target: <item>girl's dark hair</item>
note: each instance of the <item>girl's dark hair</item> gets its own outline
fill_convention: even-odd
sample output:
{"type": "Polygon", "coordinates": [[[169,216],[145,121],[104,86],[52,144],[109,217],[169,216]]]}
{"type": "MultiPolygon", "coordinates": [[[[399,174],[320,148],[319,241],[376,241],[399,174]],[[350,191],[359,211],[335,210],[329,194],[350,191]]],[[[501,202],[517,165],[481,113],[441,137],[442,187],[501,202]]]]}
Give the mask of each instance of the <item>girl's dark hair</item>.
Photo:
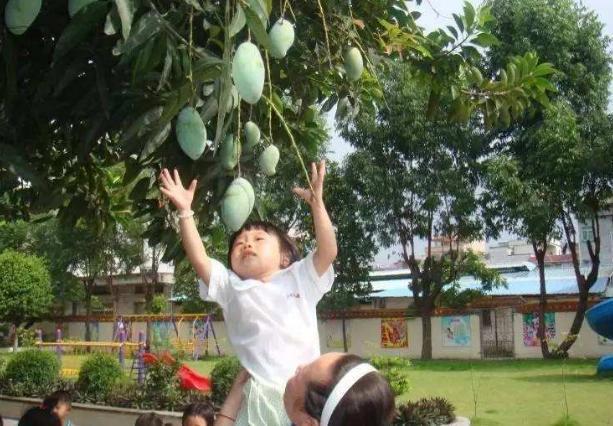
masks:
{"type": "Polygon", "coordinates": [[[288,261],[289,261],[288,266],[297,261],[300,260],[300,252],[295,243],[285,232],[275,225],[269,222],[263,221],[251,221],[245,223],[240,229],[233,233],[229,241],[228,260],[228,264],[231,270],[232,269],[231,256],[233,246],[236,239],[243,231],[256,230],[262,230],[269,234],[275,235],[279,242],[281,254],[287,257],[288,261]]]}
{"type": "Polygon", "coordinates": [[[182,425],[185,425],[188,417],[200,417],[205,420],[207,425],[213,425],[215,420],[215,414],[213,406],[211,404],[203,403],[194,403],[189,405],[184,409],[182,419],[182,425]]]}
{"type": "MultiPolygon", "coordinates": [[[[367,374],[356,382],[343,397],[334,410],[328,426],[383,426],[390,425],[393,420],[395,412],[395,399],[390,386],[381,374],[373,372],[367,374]]],[[[342,357],[333,368],[333,381],[328,385],[312,382],[308,384],[305,399],[305,411],[312,417],[319,421],[326,401],[335,386],[349,370],[365,361],[356,355],[349,354],[342,357]]]]}
{"type": "Polygon", "coordinates": [[[140,415],[135,422],[135,426],[164,426],[162,418],[158,415],[152,412],[140,415]]]}
{"type": "Polygon", "coordinates": [[[70,406],[72,403],[72,398],[69,392],[59,390],[61,391],[56,391],[49,395],[45,398],[42,405],[44,409],[53,410],[58,404],[66,404],[70,406]]]}
{"type": "Polygon", "coordinates": [[[61,421],[57,415],[46,409],[35,407],[28,410],[21,418],[18,423],[18,426],[62,426],[61,421]]]}

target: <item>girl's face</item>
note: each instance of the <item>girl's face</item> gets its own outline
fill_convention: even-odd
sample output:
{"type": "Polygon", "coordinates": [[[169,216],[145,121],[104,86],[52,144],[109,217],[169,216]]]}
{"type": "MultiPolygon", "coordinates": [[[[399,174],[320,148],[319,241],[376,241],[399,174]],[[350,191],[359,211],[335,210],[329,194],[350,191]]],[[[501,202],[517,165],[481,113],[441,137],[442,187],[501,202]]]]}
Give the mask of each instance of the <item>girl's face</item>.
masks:
{"type": "Polygon", "coordinates": [[[270,234],[263,230],[258,229],[244,230],[235,240],[231,252],[231,269],[239,276],[243,279],[258,279],[262,280],[267,279],[273,274],[281,269],[283,261],[278,239],[274,234],[270,234]]]}
{"type": "MultiPolygon", "coordinates": [[[[188,416],[184,421],[182,426],[207,426],[207,423],[206,421],[203,417],[199,416],[188,416]]],[[[213,425],[208,425],[208,426],[212,426],[213,425]]]]}
{"type": "Polygon", "coordinates": [[[65,421],[69,414],[71,410],[71,406],[70,404],[59,402],[52,411],[59,417],[63,424],[64,420],[65,421]]]}
{"type": "Polygon", "coordinates": [[[298,426],[307,425],[318,425],[317,421],[306,413],[304,408],[304,404],[308,383],[318,383],[324,385],[329,384],[333,379],[333,369],[336,364],[345,354],[337,352],[331,352],[321,356],[309,364],[298,367],[294,376],[288,380],[285,388],[284,397],[284,403],[287,414],[291,421],[298,426]]]}

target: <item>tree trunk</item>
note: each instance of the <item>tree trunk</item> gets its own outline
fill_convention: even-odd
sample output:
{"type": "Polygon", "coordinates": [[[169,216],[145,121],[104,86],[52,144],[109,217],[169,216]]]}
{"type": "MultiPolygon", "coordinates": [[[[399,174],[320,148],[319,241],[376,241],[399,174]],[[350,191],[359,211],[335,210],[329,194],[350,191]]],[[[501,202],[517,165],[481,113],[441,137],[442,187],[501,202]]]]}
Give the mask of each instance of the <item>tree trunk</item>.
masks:
{"type": "Polygon", "coordinates": [[[346,313],[344,309],[342,311],[342,328],[343,344],[343,348],[345,353],[348,352],[347,336],[346,331],[346,313]]]}
{"type": "Polygon", "coordinates": [[[421,312],[422,326],[422,347],[421,360],[432,360],[432,331],[431,322],[432,310],[427,307],[424,307],[421,312]]]}
{"type": "Polygon", "coordinates": [[[539,296],[539,305],[538,316],[539,320],[538,327],[537,336],[540,342],[542,356],[546,359],[551,357],[547,340],[546,335],[545,313],[547,308],[547,299],[546,282],[544,266],[544,260],[546,252],[546,243],[542,243],[544,248],[538,248],[537,242],[533,240],[532,244],[536,259],[539,276],[540,289],[539,296]]]}
{"type": "Polygon", "coordinates": [[[90,325],[92,313],[92,307],[91,305],[92,291],[91,287],[88,282],[86,285],[85,305],[86,309],[85,328],[85,341],[91,341],[91,330],[90,325]]]}
{"type": "Polygon", "coordinates": [[[18,340],[18,330],[19,324],[14,323],[10,325],[10,333],[9,333],[11,338],[13,350],[14,353],[17,352],[19,343],[18,340]]]}

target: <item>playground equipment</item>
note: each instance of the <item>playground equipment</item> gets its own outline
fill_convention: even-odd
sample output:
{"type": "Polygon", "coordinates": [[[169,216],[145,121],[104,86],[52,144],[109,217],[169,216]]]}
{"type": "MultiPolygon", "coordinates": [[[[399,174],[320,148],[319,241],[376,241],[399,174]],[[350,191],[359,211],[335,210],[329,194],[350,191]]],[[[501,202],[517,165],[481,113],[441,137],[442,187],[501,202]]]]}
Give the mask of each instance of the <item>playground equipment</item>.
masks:
{"type": "MultiPolygon", "coordinates": [[[[194,390],[202,392],[210,392],[212,389],[212,384],[210,379],[196,372],[185,364],[182,364],[177,373],[180,383],[181,388],[188,390],[194,390]]],[[[150,365],[157,362],[163,362],[169,364],[173,364],[177,362],[170,354],[166,352],[159,357],[150,353],[144,353],[143,358],[145,365],[150,365]]]]}
{"type": "MultiPolygon", "coordinates": [[[[608,299],[590,308],[586,313],[587,320],[592,329],[598,334],[608,339],[613,339],[613,299],[608,299]]],[[[613,375],[613,354],[605,355],[599,360],[597,371],[599,375],[613,375]]]]}

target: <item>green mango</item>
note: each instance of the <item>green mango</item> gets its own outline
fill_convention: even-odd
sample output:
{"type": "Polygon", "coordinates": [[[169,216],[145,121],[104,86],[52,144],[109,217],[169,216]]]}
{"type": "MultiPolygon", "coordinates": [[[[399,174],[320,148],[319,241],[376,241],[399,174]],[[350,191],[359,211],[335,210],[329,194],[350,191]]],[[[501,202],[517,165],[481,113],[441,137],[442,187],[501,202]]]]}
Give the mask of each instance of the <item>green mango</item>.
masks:
{"type": "Polygon", "coordinates": [[[363,61],[362,56],[360,52],[357,48],[353,47],[344,52],[344,67],[346,72],[347,78],[351,81],[355,81],[359,79],[363,71],[363,61]]]}
{"type": "Polygon", "coordinates": [[[222,200],[221,207],[221,216],[223,223],[233,231],[237,231],[242,226],[249,216],[251,212],[250,201],[249,196],[243,185],[233,183],[227,189],[222,200]]]}
{"type": "Polygon", "coordinates": [[[176,125],[176,133],[177,139],[181,148],[187,156],[194,160],[198,159],[204,151],[206,144],[206,128],[198,112],[192,107],[187,107],[183,108],[178,117],[176,125]]]}
{"type": "Polygon", "coordinates": [[[264,64],[260,53],[256,45],[250,42],[242,42],[237,49],[232,62],[232,76],[239,95],[243,99],[249,104],[253,104],[257,103],[261,96],[263,91],[265,75],[264,64]]]}
{"type": "Polygon", "coordinates": [[[250,182],[246,179],[242,177],[237,177],[232,183],[232,185],[239,185],[244,189],[247,194],[249,201],[249,207],[250,211],[253,208],[255,200],[255,194],[252,186],[250,182]]]}
{"type": "Polygon", "coordinates": [[[16,35],[22,35],[27,30],[37,17],[40,11],[42,3],[42,0],[10,0],[6,3],[4,16],[6,26],[10,32],[16,35]]]}
{"type": "Polygon", "coordinates": [[[259,158],[259,168],[265,175],[270,176],[274,175],[276,172],[276,166],[278,162],[280,157],[280,153],[278,149],[275,145],[269,145],[262,153],[259,158]]]}
{"type": "Polygon", "coordinates": [[[70,17],[72,17],[80,10],[84,7],[98,0],[69,0],[68,3],[68,9],[70,17]]]}
{"type": "Polygon", "coordinates": [[[244,147],[246,151],[252,150],[260,141],[261,134],[259,128],[256,124],[249,120],[244,127],[244,134],[246,142],[244,147]]]}
{"type": "Polygon", "coordinates": [[[269,32],[270,48],[270,53],[272,57],[279,59],[285,57],[289,49],[293,44],[295,35],[294,30],[294,26],[288,21],[282,18],[280,18],[273,26],[269,32]]]}
{"type": "Polygon", "coordinates": [[[240,142],[234,138],[233,134],[228,134],[221,145],[220,150],[220,160],[223,167],[227,170],[233,170],[237,164],[239,160],[241,151],[240,142]]]}

